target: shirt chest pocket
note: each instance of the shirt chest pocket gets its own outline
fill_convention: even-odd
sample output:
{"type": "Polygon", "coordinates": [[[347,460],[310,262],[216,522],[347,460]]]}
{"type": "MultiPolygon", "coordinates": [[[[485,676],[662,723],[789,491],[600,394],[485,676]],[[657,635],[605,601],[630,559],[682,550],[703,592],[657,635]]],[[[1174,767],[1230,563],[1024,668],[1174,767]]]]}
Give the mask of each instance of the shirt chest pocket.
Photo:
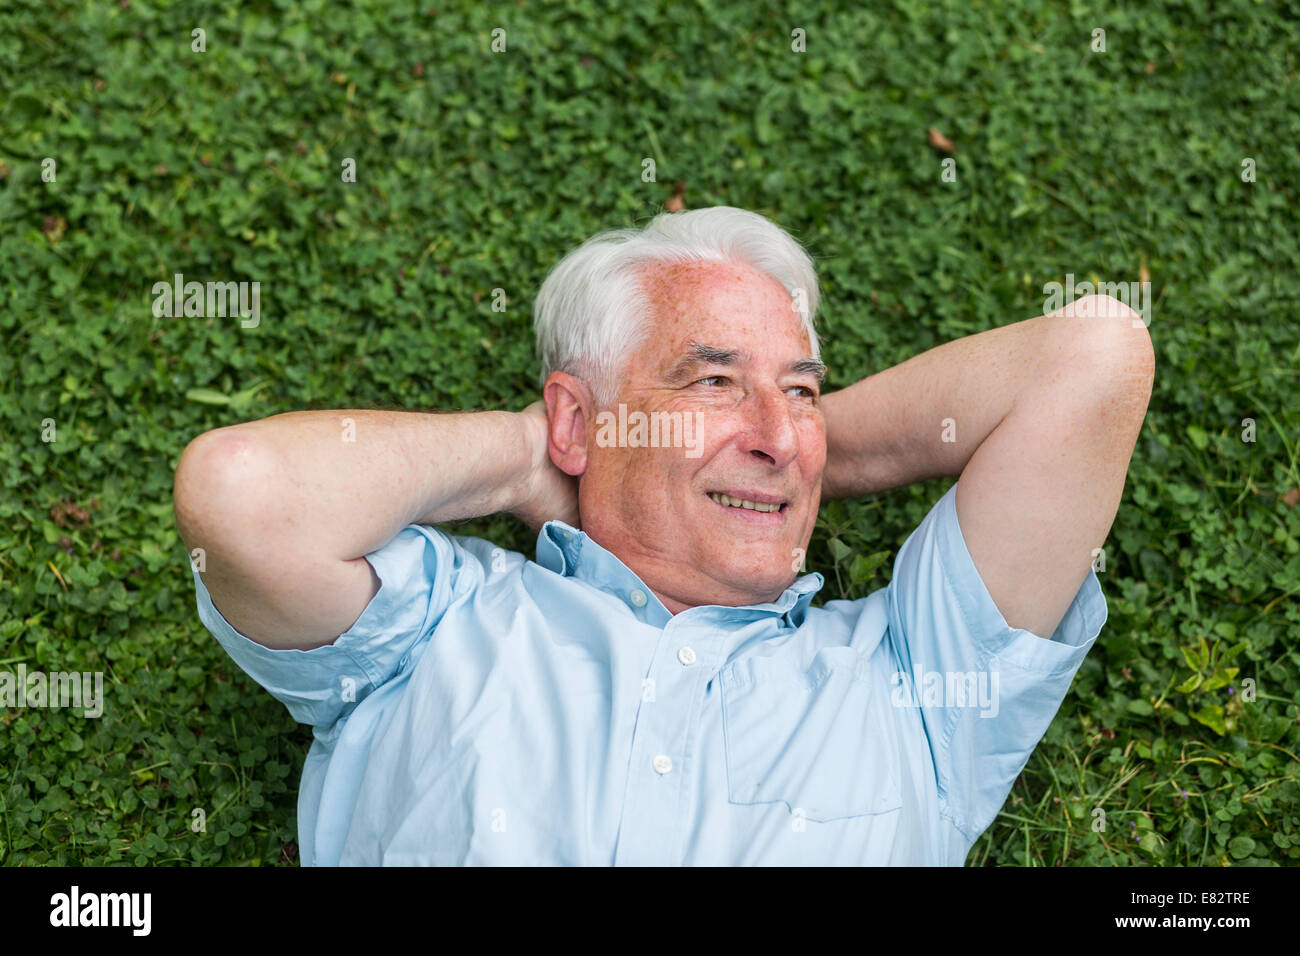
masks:
{"type": "Polygon", "coordinates": [[[781,656],[753,656],[726,666],[719,674],[729,801],[736,804],[785,803],[792,814],[816,821],[828,821],[867,814],[885,813],[901,807],[900,769],[887,688],[868,681],[862,657],[851,647],[841,646],[819,650],[808,670],[781,656]]]}

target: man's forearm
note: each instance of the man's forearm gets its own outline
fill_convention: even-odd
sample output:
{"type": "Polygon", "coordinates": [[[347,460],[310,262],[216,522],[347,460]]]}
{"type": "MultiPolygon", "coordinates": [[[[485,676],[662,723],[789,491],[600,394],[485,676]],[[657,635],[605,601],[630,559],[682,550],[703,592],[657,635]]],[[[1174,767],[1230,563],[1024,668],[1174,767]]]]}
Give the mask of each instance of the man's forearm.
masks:
{"type": "Polygon", "coordinates": [[[947,342],[823,398],[822,405],[826,426],[828,457],[823,483],[823,500],[863,496],[931,477],[959,475],[981,444],[1020,400],[1032,400],[1033,389],[1059,387],[1073,352],[1074,327],[1091,319],[1068,309],[947,342]]]}

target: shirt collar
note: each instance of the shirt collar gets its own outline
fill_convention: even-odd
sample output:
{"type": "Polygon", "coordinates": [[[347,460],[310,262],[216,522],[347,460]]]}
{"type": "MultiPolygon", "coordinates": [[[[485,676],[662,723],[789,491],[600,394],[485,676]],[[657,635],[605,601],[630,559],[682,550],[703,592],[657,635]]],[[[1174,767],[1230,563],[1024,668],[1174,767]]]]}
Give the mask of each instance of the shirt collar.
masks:
{"type": "MultiPolygon", "coordinates": [[[[615,555],[594,541],[585,533],[558,519],[545,522],[538,536],[537,564],[562,576],[580,579],[619,598],[648,623],[663,627],[673,616],[645,583],[615,555]]],[[[704,606],[721,620],[739,621],[755,616],[778,616],[792,627],[801,626],[812,599],[825,583],[821,573],[812,572],[797,579],[773,602],[735,607],[714,605],[704,606]]]]}

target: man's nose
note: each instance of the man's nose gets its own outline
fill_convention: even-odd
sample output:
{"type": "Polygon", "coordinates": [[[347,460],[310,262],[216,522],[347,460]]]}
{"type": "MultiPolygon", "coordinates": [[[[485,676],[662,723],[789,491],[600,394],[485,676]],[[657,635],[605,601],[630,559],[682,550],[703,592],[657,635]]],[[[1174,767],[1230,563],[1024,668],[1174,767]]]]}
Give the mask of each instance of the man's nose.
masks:
{"type": "Polygon", "coordinates": [[[752,391],[745,401],[744,413],[746,418],[745,443],[750,454],[778,468],[784,468],[794,460],[798,453],[798,435],[785,395],[777,388],[766,388],[752,391]]]}

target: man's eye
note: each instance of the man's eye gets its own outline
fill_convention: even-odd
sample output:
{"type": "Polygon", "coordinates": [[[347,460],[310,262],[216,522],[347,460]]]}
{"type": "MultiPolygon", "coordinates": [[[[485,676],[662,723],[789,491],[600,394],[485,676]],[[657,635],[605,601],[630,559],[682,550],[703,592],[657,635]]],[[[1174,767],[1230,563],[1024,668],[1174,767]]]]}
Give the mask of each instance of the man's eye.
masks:
{"type": "Polygon", "coordinates": [[[817,392],[813,388],[806,386],[793,386],[792,389],[803,393],[801,397],[812,398],[817,398],[817,392]]]}
{"type": "Polygon", "coordinates": [[[695,384],[725,383],[729,381],[726,377],[720,376],[711,376],[698,380],[695,384]]]}

